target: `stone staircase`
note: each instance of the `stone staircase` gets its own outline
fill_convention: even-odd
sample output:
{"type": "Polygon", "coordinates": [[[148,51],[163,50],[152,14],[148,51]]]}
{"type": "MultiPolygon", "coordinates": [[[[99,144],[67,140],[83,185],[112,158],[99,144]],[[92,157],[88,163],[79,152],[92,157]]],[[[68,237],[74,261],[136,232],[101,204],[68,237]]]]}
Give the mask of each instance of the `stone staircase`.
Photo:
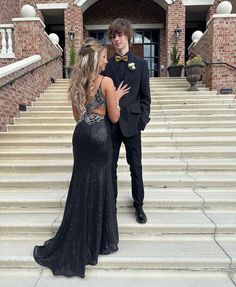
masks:
{"type": "Polygon", "coordinates": [[[68,80],[59,80],[43,93],[38,101],[18,118],[14,126],[8,126],[8,132],[0,134],[0,287],[44,287],[65,286],[142,287],[236,287],[236,106],[233,95],[218,95],[199,84],[199,92],[188,92],[186,78],[151,78],[152,102],[151,121],[142,136],[144,180],[146,193],[145,200],[145,208],[148,218],[148,224],[138,225],[135,220],[130,191],[130,179],[123,148],[119,162],[119,185],[118,216],[120,235],[119,252],[108,256],[99,256],[99,264],[95,267],[88,266],[85,279],[75,278],[53,277],[50,271],[37,265],[32,258],[32,249],[35,244],[41,244],[57,230],[61,220],[72,169],[72,159],[71,138],[74,125],[71,109],[67,99],[68,80]]]}

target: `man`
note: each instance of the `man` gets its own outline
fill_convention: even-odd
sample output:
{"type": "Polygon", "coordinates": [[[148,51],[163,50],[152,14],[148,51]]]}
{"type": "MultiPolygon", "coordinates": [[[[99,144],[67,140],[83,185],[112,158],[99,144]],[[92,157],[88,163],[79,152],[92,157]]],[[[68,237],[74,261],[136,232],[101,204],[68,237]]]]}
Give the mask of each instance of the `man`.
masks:
{"type": "Polygon", "coordinates": [[[142,174],[141,151],[141,132],[149,121],[150,107],[151,101],[150,96],[149,75],[148,66],[146,61],[133,55],[129,50],[129,46],[133,33],[131,25],[126,19],[117,19],[111,23],[108,30],[108,37],[111,41],[116,51],[116,55],[110,59],[106,67],[104,74],[112,78],[116,87],[118,87],[122,81],[130,87],[129,93],[120,100],[121,113],[119,122],[116,124],[112,124],[113,161],[112,164],[112,176],[115,199],[117,198],[117,165],[121,143],[124,143],[126,151],[126,157],[127,161],[130,166],[132,189],[133,204],[135,211],[136,219],[138,223],[146,223],[147,218],[143,209],[144,191],[142,174]]]}

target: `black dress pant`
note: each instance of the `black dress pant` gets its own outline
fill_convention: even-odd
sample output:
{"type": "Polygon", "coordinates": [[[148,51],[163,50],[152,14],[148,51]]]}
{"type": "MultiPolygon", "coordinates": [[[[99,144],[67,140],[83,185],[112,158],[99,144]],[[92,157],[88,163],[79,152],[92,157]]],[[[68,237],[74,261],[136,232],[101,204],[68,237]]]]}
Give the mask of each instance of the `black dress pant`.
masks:
{"type": "Polygon", "coordinates": [[[141,148],[141,132],[135,136],[129,137],[124,137],[120,129],[119,124],[117,124],[112,127],[112,140],[113,148],[112,171],[112,177],[115,200],[117,199],[118,192],[117,185],[117,170],[120,148],[123,141],[126,151],[126,156],[127,162],[130,166],[131,182],[132,189],[133,205],[135,207],[141,207],[143,204],[144,195],[144,191],[142,173],[142,166],[141,159],[142,155],[141,148]]]}

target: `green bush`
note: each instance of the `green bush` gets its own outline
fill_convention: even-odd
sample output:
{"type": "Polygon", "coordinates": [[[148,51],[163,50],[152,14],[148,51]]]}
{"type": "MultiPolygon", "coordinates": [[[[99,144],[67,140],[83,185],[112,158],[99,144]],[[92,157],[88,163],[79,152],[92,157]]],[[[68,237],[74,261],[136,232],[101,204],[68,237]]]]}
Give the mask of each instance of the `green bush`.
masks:
{"type": "Polygon", "coordinates": [[[189,59],[186,63],[186,65],[202,64],[204,64],[204,62],[201,56],[199,55],[197,55],[189,59]]]}
{"type": "Polygon", "coordinates": [[[175,66],[182,65],[182,63],[180,59],[180,55],[176,46],[177,45],[174,45],[171,53],[171,65],[175,66]]]}

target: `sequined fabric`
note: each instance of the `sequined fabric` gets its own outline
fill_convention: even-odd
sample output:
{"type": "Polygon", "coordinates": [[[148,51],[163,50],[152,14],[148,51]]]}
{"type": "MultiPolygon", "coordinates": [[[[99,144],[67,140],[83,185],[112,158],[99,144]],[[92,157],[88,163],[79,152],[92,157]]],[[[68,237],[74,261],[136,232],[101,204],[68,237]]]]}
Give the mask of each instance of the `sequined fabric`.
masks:
{"type": "Polygon", "coordinates": [[[98,255],[112,253],[118,250],[118,233],[116,211],[112,186],[111,173],[111,165],[112,149],[109,125],[107,118],[100,116],[98,120],[87,120],[92,113],[88,113],[95,107],[104,106],[105,102],[100,90],[98,90],[91,107],[87,107],[87,115],[76,126],[73,135],[73,145],[74,165],[62,222],[54,238],[52,238],[45,242],[43,246],[35,246],[34,251],[34,258],[38,263],[51,269],[54,275],[63,275],[69,277],[74,276],[85,277],[85,264],[93,265],[97,264],[98,255]]]}
{"type": "Polygon", "coordinates": [[[79,122],[85,121],[88,124],[93,124],[100,121],[104,119],[104,116],[93,113],[93,110],[99,107],[104,107],[106,106],[104,97],[103,96],[101,90],[101,88],[100,87],[90,103],[86,106],[86,110],[84,114],[80,117],[79,122]]]}

